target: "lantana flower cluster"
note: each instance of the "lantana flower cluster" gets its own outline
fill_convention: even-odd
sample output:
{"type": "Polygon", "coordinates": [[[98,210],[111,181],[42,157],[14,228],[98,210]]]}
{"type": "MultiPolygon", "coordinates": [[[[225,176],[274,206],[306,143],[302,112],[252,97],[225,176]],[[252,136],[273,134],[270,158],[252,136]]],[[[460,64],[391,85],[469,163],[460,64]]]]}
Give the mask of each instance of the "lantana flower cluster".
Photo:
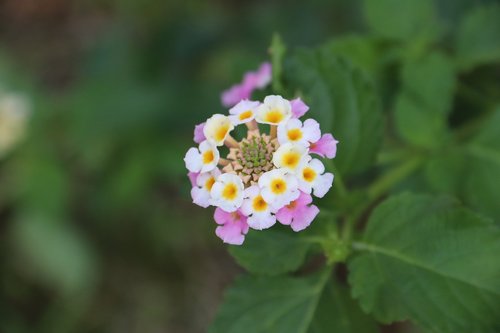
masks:
{"type": "Polygon", "coordinates": [[[289,101],[281,96],[271,95],[264,98],[263,102],[244,99],[229,109],[229,114],[214,114],[205,123],[195,126],[194,141],[199,145],[188,150],[184,159],[192,186],[191,195],[194,203],[204,208],[215,206],[214,218],[217,224],[216,235],[226,243],[238,245],[242,244],[249,229],[262,230],[272,227],[277,222],[290,226],[296,233],[308,227],[319,213],[319,208],[313,204],[312,196],[323,197],[331,188],[334,177],[333,173],[325,172],[325,166],[319,158],[335,158],[337,141],[331,134],[322,134],[319,123],[313,119],[300,120],[310,108],[299,98],[289,101]],[[233,135],[236,126],[246,126],[246,136],[238,140],[233,135]]]}
{"type": "Polygon", "coordinates": [[[24,136],[30,111],[28,100],[23,94],[11,92],[5,92],[0,89],[0,158],[6,154],[17,144],[21,141],[24,136]]]}

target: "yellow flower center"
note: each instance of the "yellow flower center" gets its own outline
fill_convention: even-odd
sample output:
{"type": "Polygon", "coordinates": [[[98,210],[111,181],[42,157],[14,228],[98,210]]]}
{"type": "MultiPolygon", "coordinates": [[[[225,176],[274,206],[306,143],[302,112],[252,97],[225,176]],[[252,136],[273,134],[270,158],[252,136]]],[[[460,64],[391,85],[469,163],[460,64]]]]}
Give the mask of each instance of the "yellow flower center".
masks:
{"type": "Polygon", "coordinates": [[[300,160],[300,154],[296,152],[288,152],[282,155],[282,162],[283,166],[293,169],[297,167],[300,160]]]}
{"type": "Polygon", "coordinates": [[[223,142],[229,130],[229,126],[228,124],[224,124],[217,128],[217,129],[215,132],[215,133],[214,137],[217,142],[223,142]]]}
{"type": "Polygon", "coordinates": [[[257,195],[253,200],[252,206],[254,210],[254,211],[259,212],[265,211],[266,210],[268,205],[267,204],[264,200],[261,195],[257,195]]]}
{"type": "Polygon", "coordinates": [[[277,124],[281,122],[283,120],[284,116],[282,112],[280,110],[276,109],[273,109],[266,113],[265,117],[265,121],[273,124],[277,124]]]}
{"type": "Polygon", "coordinates": [[[296,128],[289,130],[287,134],[290,141],[297,141],[301,139],[302,137],[302,132],[300,129],[296,128]]]}
{"type": "Polygon", "coordinates": [[[253,115],[253,112],[250,110],[248,110],[243,112],[239,115],[239,119],[242,121],[245,120],[249,118],[253,115]]]}
{"type": "Polygon", "coordinates": [[[312,168],[306,167],[303,171],[303,177],[307,182],[311,182],[315,179],[317,174],[316,173],[312,168]]]}
{"type": "Polygon", "coordinates": [[[222,197],[227,200],[231,201],[235,199],[238,193],[238,189],[236,185],[233,183],[228,183],[224,188],[222,192],[222,197]]]}
{"type": "Polygon", "coordinates": [[[212,150],[208,150],[204,152],[202,156],[203,162],[204,164],[208,164],[214,161],[214,155],[212,150]]]}
{"type": "Polygon", "coordinates": [[[282,179],[275,179],[273,180],[272,180],[270,188],[273,193],[276,194],[281,194],[285,192],[287,188],[287,186],[286,182],[282,179]]]}
{"type": "Polygon", "coordinates": [[[214,177],[210,177],[205,183],[205,188],[209,191],[210,191],[215,182],[215,178],[214,177]]]}

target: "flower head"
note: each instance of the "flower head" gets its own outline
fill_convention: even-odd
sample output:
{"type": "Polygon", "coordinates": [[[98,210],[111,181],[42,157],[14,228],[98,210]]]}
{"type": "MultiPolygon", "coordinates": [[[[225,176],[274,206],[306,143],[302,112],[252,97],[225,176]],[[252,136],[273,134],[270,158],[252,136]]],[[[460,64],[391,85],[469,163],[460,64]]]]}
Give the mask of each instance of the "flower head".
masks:
{"type": "Polygon", "coordinates": [[[335,155],[337,141],[329,134],[321,135],[319,123],[311,118],[302,122],[299,118],[307,112],[309,108],[300,98],[290,101],[278,95],[266,96],[262,102],[249,100],[252,89],[266,86],[270,79],[270,66],[262,66],[258,72],[246,74],[242,83],[223,93],[223,99],[226,105],[231,106],[228,115],[216,114],[195,128],[195,141],[200,141],[199,147],[190,148],[185,157],[186,164],[193,187],[191,191],[193,202],[201,207],[216,206],[214,218],[217,223],[216,234],[226,243],[238,245],[242,244],[249,229],[262,230],[270,228],[278,221],[283,224],[288,225],[296,232],[308,227],[319,213],[319,208],[312,204],[312,196],[323,197],[332,185],[334,175],[325,171],[325,167],[319,159],[313,159],[310,154],[314,153],[322,157],[330,157],[335,155]],[[236,130],[234,135],[242,135],[238,140],[230,134],[234,128],[243,124],[247,129],[246,135],[236,130]],[[224,144],[228,148],[218,148],[224,144]],[[268,133],[262,131],[269,128],[268,133]]]}
{"type": "Polygon", "coordinates": [[[316,196],[321,198],[326,194],[331,187],[334,177],[332,173],[324,173],[325,169],[323,164],[317,159],[311,159],[307,164],[302,167],[298,173],[299,185],[300,190],[306,193],[312,193],[316,196]]]}
{"type": "Polygon", "coordinates": [[[263,174],[259,179],[258,184],[261,189],[262,196],[266,202],[276,209],[279,209],[296,199],[299,195],[297,178],[293,175],[289,173],[284,169],[274,169],[263,174]]]}
{"type": "Polygon", "coordinates": [[[4,93],[0,90],[0,156],[7,152],[23,138],[25,131],[28,117],[30,113],[30,109],[28,101],[24,95],[16,93],[4,93]]]}
{"type": "Polygon", "coordinates": [[[243,201],[244,187],[243,183],[240,177],[233,174],[228,173],[224,173],[217,178],[211,189],[210,195],[211,197],[211,204],[219,207],[227,212],[233,212],[237,210],[241,207],[243,201]]]}
{"type": "Polygon", "coordinates": [[[289,101],[280,96],[273,95],[265,97],[265,98],[262,104],[258,107],[257,112],[256,118],[257,122],[267,124],[274,125],[278,125],[288,120],[292,116],[291,109],[291,105],[289,101]]]}
{"type": "Polygon", "coordinates": [[[232,108],[229,111],[230,115],[229,117],[233,125],[237,125],[250,122],[255,118],[255,114],[257,107],[261,104],[258,102],[246,100],[242,100],[232,108]]]}
{"type": "Polygon", "coordinates": [[[210,204],[210,196],[211,190],[216,181],[218,177],[221,173],[219,169],[216,168],[209,172],[199,174],[196,176],[196,180],[191,191],[191,195],[194,203],[206,209],[210,204]]]}
{"type": "Polygon", "coordinates": [[[247,222],[250,227],[259,230],[266,229],[270,227],[275,224],[276,218],[273,213],[275,213],[275,209],[263,198],[260,188],[256,185],[253,185],[245,190],[245,198],[241,210],[248,218],[247,222]]]}
{"type": "Polygon", "coordinates": [[[198,148],[190,148],[186,154],[184,159],[187,169],[191,172],[207,172],[212,170],[216,167],[220,157],[219,153],[217,149],[213,144],[206,140],[200,144],[198,148]]]}
{"type": "Polygon", "coordinates": [[[279,125],[277,131],[278,139],[280,144],[284,144],[288,142],[301,145],[308,147],[310,144],[310,142],[315,142],[319,140],[321,136],[320,126],[318,122],[312,119],[308,119],[303,123],[298,119],[293,118],[288,120],[288,121],[279,125]]]}

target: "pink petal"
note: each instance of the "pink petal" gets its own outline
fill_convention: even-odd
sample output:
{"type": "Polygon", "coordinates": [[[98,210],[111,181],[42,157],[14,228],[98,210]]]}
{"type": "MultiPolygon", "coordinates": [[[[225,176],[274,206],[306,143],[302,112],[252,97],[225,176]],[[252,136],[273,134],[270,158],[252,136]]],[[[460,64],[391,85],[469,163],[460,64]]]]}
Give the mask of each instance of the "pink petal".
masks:
{"type": "Polygon", "coordinates": [[[333,158],[336,156],[337,146],[338,141],[332,137],[334,136],[328,133],[322,136],[317,142],[311,143],[309,150],[310,153],[314,153],[322,157],[333,158]]]}
{"type": "Polygon", "coordinates": [[[296,212],[295,216],[292,223],[291,224],[291,228],[296,232],[306,229],[312,222],[315,218],[319,212],[319,210],[317,206],[313,205],[309,206],[304,206],[296,212]]]}
{"type": "Polygon", "coordinates": [[[286,206],[282,208],[276,213],[276,218],[281,224],[285,225],[289,225],[291,224],[294,217],[294,211],[290,209],[286,206]]]}
{"type": "Polygon", "coordinates": [[[191,186],[194,187],[196,186],[196,181],[199,174],[200,173],[192,172],[188,172],[188,176],[191,183],[191,186]]]}
{"type": "Polygon", "coordinates": [[[256,73],[256,80],[255,87],[261,89],[265,87],[271,82],[272,78],[272,66],[269,62],[265,62],[260,65],[260,66],[256,73]]]}
{"type": "Polygon", "coordinates": [[[194,141],[199,144],[200,143],[206,139],[203,131],[205,124],[206,123],[203,123],[196,125],[194,131],[194,141]]]}
{"type": "Polygon", "coordinates": [[[244,99],[250,99],[251,96],[254,90],[263,88],[268,85],[271,81],[272,77],[271,65],[268,63],[263,63],[256,72],[247,72],[244,76],[242,82],[233,86],[226,90],[221,94],[221,101],[224,107],[231,107],[235,105],[239,102],[244,99]]]}
{"type": "Polygon", "coordinates": [[[229,223],[231,224],[226,224],[223,226],[218,226],[216,229],[216,235],[226,243],[234,245],[239,245],[243,244],[245,236],[244,235],[239,227],[239,226],[229,223]]]}
{"type": "Polygon", "coordinates": [[[301,99],[302,98],[297,98],[291,101],[290,100],[292,112],[294,118],[299,118],[303,116],[309,110],[309,106],[306,105],[301,99]]]}

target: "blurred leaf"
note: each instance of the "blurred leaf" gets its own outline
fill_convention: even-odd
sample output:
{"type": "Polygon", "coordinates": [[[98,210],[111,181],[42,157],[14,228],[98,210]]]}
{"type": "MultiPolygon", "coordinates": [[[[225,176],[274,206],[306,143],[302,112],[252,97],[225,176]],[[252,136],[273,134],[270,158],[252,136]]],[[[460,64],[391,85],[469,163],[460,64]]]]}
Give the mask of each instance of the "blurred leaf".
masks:
{"type": "Polygon", "coordinates": [[[356,67],[360,68],[366,72],[372,74],[376,73],[379,68],[380,60],[383,55],[378,48],[376,39],[371,37],[354,35],[348,35],[333,40],[327,43],[323,48],[334,55],[343,57],[344,58],[356,67]]]}
{"type": "Polygon", "coordinates": [[[334,56],[331,49],[327,48],[313,51],[300,51],[292,58],[288,72],[292,85],[303,93],[305,101],[310,105],[311,109],[308,115],[319,121],[323,132],[332,132],[334,137],[340,141],[338,152],[335,163],[339,171],[344,174],[355,174],[363,171],[371,166],[381,144],[383,129],[383,122],[379,101],[372,85],[360,70],[355,69],[344,60],[334,56]]]}
{"type": "Polygon", "coordinates": [[[364,12],[368,25],[376,34],[389,39],[393,39],[408,42],[414,42],[416,37],[423,37],[426,39],[431,40],[439,34],[438,29],[436,15],[434,5],[432,0],[407,0],[403,1],[397,0],[364,0],[364,12]]]}
{"type": "Polygon", "coordinates": [[[306,333],[311,322],[324,286],[329,275],[326,270],[320,274],[315,274],[306,278],[276,277],[256,277],[246,276],[238,279],[225,293],[224,301],[219,309],[214,322],[208,332],[218,333],[306,333]]]}
{"type": "Polygon", "coordinates": [[[286,51],[286,47],[281,37],[278,33],[274,33],[270,48],[270,52],[272,61],[272,80],[273,90],[279,92],[283,91],[282,76],[281,78],[282,72],[282,68],[284,56],[286,51]]]}
{"type": "Polygon", "coordinates": [[[403,138],[414,145],[430,148],[440,147],[447,139],[447,122],[453,96],[456,80],[452,64],[443,54],[434,52],[419,60],[406,62],[403,67],[401,76],[402,82],[402,90],[397,98],[395,108],[395,118],[398,131],[403,138]]]}
{"type": "Polygon", "coordinates": [[[468,13],[459,26],[456,42],[457,61],[459,67],[466,70],[478,65],[490,62],[500,62],[500,4],[491,4],[490,5],[479,7],[468,13]]]}
{"type": "Polygon", "coordinates": [[[444,333],[497,332],[500,328],[498,320],[500,313],[500,262],[497,257],[500,252],[500,229],[491,222],[460,206],[451,198],[409,194],[404,194],[389,199],[376,208],[370,219],[362,241],[354,245],[361,253],[349,263],[350,274],[349,279],[353,295],[360,300],[362,308],[384,323],[403,320],[409,318],[431,332],[444,333]]]}
{"type": "Polygon", "coordinates": [[[92,287],[96,276],[96,262],[85,240],[73,229],[66,224],[56,223],[41,216],[28,215],[17,221],[12,231],[13,244],[22,261],[21,269],[25,269],[39,282],[46,284],[64,294],[69,295],[92,287]]]}
{"type": "Polygon", "coordinates": [[[229,251],[239,264],[252,273],[264,275],[276,275],[296,270],[303,264],[307,252],[310,247],[310,243],[300,238],[297,234],[290,231],[271,230],[259,231],[251,230],[246,237],[245,242],[242,246],[233,246],[229,248],[229,251]]]}
{"type": "Polygon", "coordinates": [[[330,279],[327,284],[320,299],[316,312],[309,329],[307,333],[330,333],[334,332],[345,333],[377,333],[379,330],[376,321],[361,311],[356,301],[351,298],[348,288],[339,285],[330,279]]]}
{"type": "Polygon", "coordinates": [[[498,107],[482,129],[469,143],[453,149],[448,149],[430,160],[426,166],[426,178],[429,185],[436,191],[455,194],[472,207],[495,219],[496,222],[500,222],[500,207],[499,203],[500,193],[500,179],[497,174],[500,169],[500,107],[498,107]]]}

